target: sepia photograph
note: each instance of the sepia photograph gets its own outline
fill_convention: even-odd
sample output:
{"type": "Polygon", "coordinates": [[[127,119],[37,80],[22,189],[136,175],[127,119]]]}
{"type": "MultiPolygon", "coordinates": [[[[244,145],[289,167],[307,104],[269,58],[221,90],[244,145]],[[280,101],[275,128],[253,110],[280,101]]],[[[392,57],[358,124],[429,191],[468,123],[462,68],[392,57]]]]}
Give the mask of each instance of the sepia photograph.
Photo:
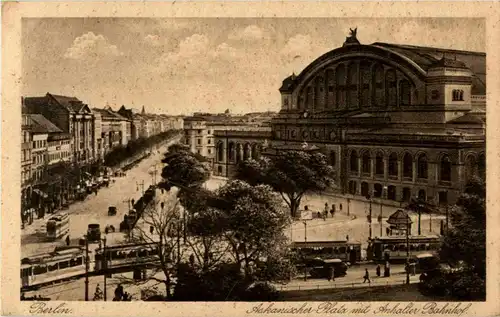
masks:
{"type": "Polygon", "coordinates": [[[486,294],[486,216],[485,212],[486,84],[485,20],[442,18],[411,19],[269,18],[171,19],[107,18],[27,18],[22,21],[22,73],[21,216],[20,300],[120,301],[484,301],[486,294]]]}
{"type": "Polygon", "coordinates": [[[483,311],[486,317],[498,312],[498,250],[494,214],[485,212],[498,204],[494,184],[499,175],[494,166],[497,128],[495,115],[498,61],[496,19],[486,16],[486,8],[459,17],[460,8],[454,4],[441,6],[442,14],[429,18],[431,10],[402,14],[393,8],[382,15],[382,6],[368,6],[341,5],[328,16],[309,6],[280,4],[262,11],[253,7],[173,4],[76,4],[72,8],[58,4],[3,4],[2,39],[2,155],[2,285],[2,315],[54,315],[139,316],[168,314],[173,316],[308,315],[354,315],[469,316],[483,311]]]}

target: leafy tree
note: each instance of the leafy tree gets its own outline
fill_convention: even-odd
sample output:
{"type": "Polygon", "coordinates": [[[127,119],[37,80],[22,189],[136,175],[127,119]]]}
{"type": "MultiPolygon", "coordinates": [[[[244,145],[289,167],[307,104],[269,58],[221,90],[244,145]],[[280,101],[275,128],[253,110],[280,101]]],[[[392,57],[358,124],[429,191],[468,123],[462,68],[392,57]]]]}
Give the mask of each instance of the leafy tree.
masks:
{"type": "Polygon", "coordinates": [[[161,161],[167,165],[163,168],[161,176],[165,181],[160,186],[163,188],[170,189],[173,185],[184,189],[181,187],[200,187],[206,181],[207,181],[210,175],[210,170],[207,164],[203,163],[190,152],[178,146],[174,146],[170,151],[165,154],[165,158],[161,161]]]}
{"type": "Polygon", "coordinates": [[[466,271],[461,275],[459,280],[454,282],[451,293],[461,297],[465,296],[480,297],[484,296],[485,290],[486,264],[486,215],[485,211],[486,197],[486,183],[477,177],[467,184],[464,192],[458,200],[456,206],[453,207],[450,214],[451,218],[451,226],[445,233],[440,255],[441,259],[445,259],[451,264],[457,266],[466,266],[466,271]]]}
{"type": "MultiPolygon", "coordinates": [[[[279,263],[286,260],[287,241],[283,231],[290,223],[290,218],[280,199],[269,186],[265,185],[252,186],[247,183],[238,180],[234,180],[219,188],[216,193],[219,200],[225,203],[221,207],[221,213],[218,222],[222,229],[224,238],[229,245],[232,257],[237,264],[244,269],[245,277],[252,279],[258,278],[259,263],[269,260],[268,264],[279,263]]],[[[273,274],[268,273],[267,278],[278,279],[282,278],[279,273],[273,274]]]]}
{"type": "Polygon", "coordinates": [[[257,160],[250,159],[239,164],[236,177],[253,185],[262,184],[267,184],[280,194],[290,209],[292,217],[297,216],[297,212],[302,198],[306,193],[324,191],[333,184],[335,175],[333,167],[329,165],[326,156],[320,153],[308,153],[301,151],[287,151],[286,153],[268,158],[264,157],[257,160]]]}
{"type": "MultiPolygon", "coordinates": [[[[157,255],[156,257],[157,261],[151,263],[152,269],[148,270],[142,282],[155,281],[165,286],[167,299],[171,298],[171,291],[174,285],[172,278],[177,274],[177,265],[184,254],[184,248],[181,248],[181,242],[180,235],[178,231],[181,227],[180,221],[181,217],[181,208],[174,195],[170,195],[166,201],[161,201],[157,195],[154,202],[146,206],[140,219],[135,226],[131,234],[131,242],[144,245],[146,250],[157,255]]],[[[137,284],[136,281],[121,277],[123,284],[137,284]]]]}

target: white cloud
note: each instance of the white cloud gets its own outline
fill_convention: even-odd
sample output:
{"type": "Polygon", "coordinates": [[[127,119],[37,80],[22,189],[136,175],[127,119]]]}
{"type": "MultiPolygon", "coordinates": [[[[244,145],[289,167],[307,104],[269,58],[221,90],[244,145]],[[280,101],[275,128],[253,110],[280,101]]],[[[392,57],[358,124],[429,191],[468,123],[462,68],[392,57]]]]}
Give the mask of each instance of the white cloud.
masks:
{"type": "Polygon", "coordinates": [[[216,58],[219,57],[231,59],[237,58],[241,57],[241,52],[237,49],[232,47],[226,43],[221,43],[223,44],[218,45],[216,49],[212,52],[212,56],[216,58]]]}
{"type": "Polygon", "coordinates": [[[96,59],[108,56],[117,56],[124,55],[118,49],[116,45],[111,45],[108,41],[102,34],[96,35],[92,32],[89,32],[75,39],[71,47],[66,50],[64,57],[70,59],[75,59],[79,60],[92,58],[96,59]]]}
{"type": "Polygon", "coordinates": [[[156,47],[164,45],[165,43],[164,39],[158,35],[156,35],[148,34],[148,35],[144,37],[144,41],[149,45],[156,47]]]}
{"type": "Polygon", "coordinates": [[[298,73],[311,62],[322,54],[330,49],[319,45],[315,45],[310,35],[297,34],[289,39],[285,45],[280,51],[284,69],[288,73],[294,72],[298,73]]]}
{"type": "Polygon", "coordinates": [[[236,30],[230,34],[229,34],[228,38],[232,40],[264,40],[272,38],[270,32],[265,30],[261,28],[256,25],[250,25],[245,28],[236,30]]]}
{"type": "Polygon", "coordinates": [[[287,41],[286,45],[282,48],[280,52],[285,58],[292,59],[308,56],[312,51],[312,41],[311,36],[307,35],[298,34],[287,41]]]}
{"type": "Polygon", "coordinates": [[[207,36],[200,34],[195,34],[181,41],[176,52],[169,52],[161,55],[159,63],[159,72],[182,73],[187,76],[191,75],[208,72],[215,63],[224,61],[226,64],[228,60],[233,60],[242,56],[241,52],[226,43],[223,43],[214,48],[210,47],[210,42],[207,36]]]}

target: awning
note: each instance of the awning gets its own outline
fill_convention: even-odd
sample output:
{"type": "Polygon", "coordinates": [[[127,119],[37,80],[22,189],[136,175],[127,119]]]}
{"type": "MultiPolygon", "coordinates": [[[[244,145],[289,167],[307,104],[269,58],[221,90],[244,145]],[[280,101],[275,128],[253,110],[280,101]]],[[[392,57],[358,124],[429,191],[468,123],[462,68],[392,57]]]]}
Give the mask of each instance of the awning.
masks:
{"type": "Polygon", "coordinates": [[[48,195],[44,192],[38,189],[33,189],[34,192],[43,198],[48,198],[48,195]]]}

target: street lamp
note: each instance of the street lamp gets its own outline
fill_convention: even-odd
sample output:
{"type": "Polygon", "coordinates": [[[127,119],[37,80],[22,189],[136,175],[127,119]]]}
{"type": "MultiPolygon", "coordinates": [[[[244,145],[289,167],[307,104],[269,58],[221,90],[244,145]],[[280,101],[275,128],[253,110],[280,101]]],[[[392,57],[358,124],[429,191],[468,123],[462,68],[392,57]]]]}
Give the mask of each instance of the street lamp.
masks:
{"type": "Polygon", "coordinates": [[[90,262],[89,253],[88,236],[86,235],[84,235],[85,243],[85,301],[89,301],[89,268],[90,262]]]}
{"type": "Polygon", "coordinates": [[[406,284],[409,285],[410,283],[410,269],[409,265],[410,259],[410,246],[409,242],[410,230],[410,218],[408,212],[406,212],[406,219],[407,223],[406,230],[406,242],[407,256],[406,263],[407,267],[406,272],[406,284]]]}
{"type": "Polygon", "coordinates": [[[137,190],[138,192],[140,187],[142,189],[142,193],[144,196],[144,181],[140,182],[136,182],[137,190]]]}
{"type": "Polygon", "coordinates": [[[383,215],[383,205],[382,198],[383,200],[384,190],[387,194],[388,187],[386,186],[385,185],[382,189],[382,196],[380,202],[380,214],[378,218],[378,221],[380,225],[380,234],[381,238],[383,234],[383,227],[382,223],[383,215]]]}
{"type": "Polygon", "coordinates": [[[107,238],[105,234],[101,240],[103,242],[102,255],[102,260],[103,266],[102,264],[102,269],[104,269],[104,275],[103,273],[104,279],[104,301],[108,300],[107,299],[107,271],[108,267],[106,257],[106,244],[107,238]]]}
{"type": "Polygon", "coordinates": [[[369,202],[369,214],[367,218],[369,225],[369,239],[373,238],[372,237],[372,200],[370,195],[368,194],[367,193],[366,198],[369,202]]]}
{"type": "MultiPolygon", "coordinates": [[[[305,245],[307,242],[307,221],[304,220],[303,222],[304,226],[304,231],[305,229],[304,233],[305,233],[304,239],[305,245]]],[[[307,281],[307,266],[305,262],[304,265],[304,281],[307,281]]]]}

